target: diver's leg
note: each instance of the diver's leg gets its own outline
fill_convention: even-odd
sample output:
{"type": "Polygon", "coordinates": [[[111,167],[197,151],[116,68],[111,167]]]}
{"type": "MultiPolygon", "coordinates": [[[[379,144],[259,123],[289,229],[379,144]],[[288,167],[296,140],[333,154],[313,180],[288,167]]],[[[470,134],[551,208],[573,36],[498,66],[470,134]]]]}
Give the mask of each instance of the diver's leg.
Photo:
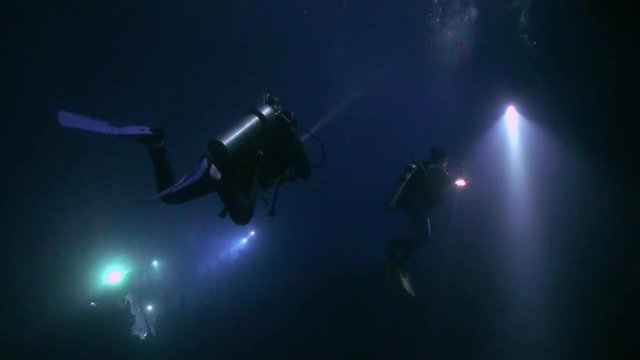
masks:
{"type": "Polygon", "coordinates": [[[430,240],[430,232],[429,221],[425,213],[417,201],[408,201],[404,206],[405,216],[415,234],[412,237],[402,236],[396,238],[392,241],[390,257],[391,255],[399,267],[403,269],[406,263],[420,247],[430,240]]]}
{"type": "Polygon", "coordinates": [[[413,297],[415,294],[412,283],[406,269],[406,263],[420,247],[430,240],[430,232],[429,221],[424,211],[417,202],[405,203],[405,214],[408,221],[415,232],[414,237],[398,237],[392,241],[387,268],[387,281],[391,280],[394,275],[399,275],[402,286],[405,291],[413,297]]]}
{"type": "Polygon", "coordinates": [[[176,183],[176,178],[171,164],[168,158],[164,143],[157,146],[149,146],[148,149],[152,162],[157,191],[162,192],[171,186],[176,183]]]}
{"type": "Polygon", "coordinates": [[[157,156],[154,160],[154,166],[156,173],[156,179],[159,189],[164,186],[164,190],[160,191],[156,198],[160,198],[164,203],[171,204],[177,204],[186,202],[203,196],[216,191],[220,188],[221,176],[217,168],[208,157],[203,156],[196,171],[183,177],[177,182],[173,181],[167,186],[167,182],[174,176],[169,166],[169,162],[162,158],[160,152],[152,156],[157,156]]]}
{"type": "Polygon", "coordinates": [[[430,238],[429,221],[424,213],[418,212],[420,213],[413,213],[408,215],[408,219],[414,231],[415,236],[404,239],[405,240],[401,247],[401,252],[398,257],[399,265],[403,268],[408,261],[422,246],[428,242],[430,238]]]}
{"type": "Polygon", "coordinates": [[[62,111],[58,113],[58,123],[64,127],[77,129],[93,133],[105,135],[124,139],[144,145],[148,150],[151,156],[158,191],[163,191],[175,182],[175,178],[166,154],[164,146],[164,132],[162,129],[154,128],[142,125],[136,125],[118,124],[71,112],[62,111]]]}
{"type": "Polygon", "coordinates": [[[128,139],[138,143],[146,147],[152,161],[153,168],[157,191],[160,192],[164,191],[176,182],[176,178],[170,162],[168,158],[164,140],[165,134],[162,129],[153,128],[149,128],[147,133],[140,135],[127,136],[128,139]]]}
{"type": "MultiPolygon", "coordinates": [[[[166,203],[181,203],[215,190],[209,181],[195,181],[202,179],[193,177],[188,178],[184,177],[178,184],[167,156],[164,144],[164,130],[141,125],[130,125],[113,123],[78,114],[63,111],[58,113],[58,121],[62,126],[120,138],[139,143],[146,147],[150,155],[153,164],[156,186],[162,200],[166,203]]],[[[204,171],[199,171],[196,175],[201,176],[204,171]]]]}
{"type": "Polygon", "coordinates": [[[168,157],[164,142],[164,132],[159,129],[152,129],[153,136],[146,136],[133,139],[133,140],[146,146],[150,155],[159,198],[166,204],[180,204],[213,192],[217,190],[217,181],[220,180],[220,174],[215,166],[208,157],[204,156],[200,160],[198,171],[177,181],[176,177],[168,157]]]}
{"type": "Polygon", "coordinates": [[[178,182],[168,157],[164,141],[164,132],[160,129],[151,129],[152,135],[148,135],[131,138],[135,141],[145,146],[149,152],[152,162],[157,191],[161,200],[167,204],[180,204],[210,193],[215,191],[217,187],[216,182],[220,179],[220,175],[215,166],[207,156],[201,158],[197,172],[184,177],[178,182]]]}
{"type": "Polygon", "coordinates": [[[194,182],[191,186],[177,187],[177,178],[168,157],[164,141],[164,131],[157,129],[152,129],[154,136],[148,137],[141,137],[133,140],[144,145],[148,150],[152,163],[157,192],[160,194],[167,192],[159,198],[166,204],[178,204],[186,202],[209,192],[207,184],[200,182],[194,182]],[[171,190],[172,186],[176,188],[171,190]]]}

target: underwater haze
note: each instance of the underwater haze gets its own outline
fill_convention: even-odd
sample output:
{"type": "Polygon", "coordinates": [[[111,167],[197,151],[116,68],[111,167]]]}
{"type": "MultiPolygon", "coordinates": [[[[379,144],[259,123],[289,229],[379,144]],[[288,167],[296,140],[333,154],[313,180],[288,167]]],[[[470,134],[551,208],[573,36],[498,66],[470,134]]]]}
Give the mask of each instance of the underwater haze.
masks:
{"type": "Polygon", "coordinates": [[[69,1],[54,2],[5,1],[0,5],[3,105],[0,125],[2,262],[7,277],[2,287],[0,354],[1,359],[532,359],[623,358],[637,352],[637,309],[640,263],[637,248],[638,175],[634,126],[638,71],[637,39],[624,12],[602,2],[534,0],[278,1],[69,1]],[[269,92],[296,115],[302,145],[313,167],[310,178],[279,187],[276,214],[270,217],[273,189],[260,194],[251,223],[242,226],[218,216],[224,205],[215,193],[170,207],[157,200],[153,166],[141,144],[61,127],[57,115],[66,111],[116,123],[143,125],[164,129],[164,146],[178,176],[196,172],[210,140],[232,127],[269,92]],[[407,263],[415,297],[403,290],[401,281],[385,279],[391,240],[412,230],[402,215],[384,209],[409,162],[428,158],[433,146],[447,150],[451,175],[462,168],[464,179],[429,216],[430,238],[407,263]]]}

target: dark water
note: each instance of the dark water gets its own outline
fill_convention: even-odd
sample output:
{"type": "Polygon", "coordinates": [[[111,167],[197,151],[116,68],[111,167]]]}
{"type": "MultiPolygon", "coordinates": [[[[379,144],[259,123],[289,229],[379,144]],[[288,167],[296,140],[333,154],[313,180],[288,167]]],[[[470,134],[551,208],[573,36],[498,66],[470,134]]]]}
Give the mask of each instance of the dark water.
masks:
{"type": "MultiPolygon", "coordinates": [[[[7,277],[2,289],[2,358],[235,358],[528,359],[619,358],[632,355],[639,269],[631,212],[637,207],[637,174],[632,127],[637,60],[635,36],[621,10],[585,2],[519,1],[294,1],[260,2],[244,0],[232,2],[66,2],[55,5],[7,1],[1,5],[3,97],[0,150],[5,172],[0,182],[3,263],[7,277]],[[166,129],[169,154],[179,173],[194,169],[210,138],[230,126],[266,92],[271,92],[296,113],[302,126],[315,131],[326,148],[327,162],[306,182],[281,188],[277,217],[267,217],[268,206],[259,205],[252,225],[241,228],[217,217],[221,204],[214,195],[175,208],[143,201],[154,193],[150,161],[137,145],[59,128],[54,115],[64,109],[124,123],[150,124],[166,129]],[[384,205],[402,168],[436,143],[448,149],[453,165],[463,162],[470,181],[468,188],[451,196],[431,219],[432,239],[410,262],[417,298],[384,283],[385,252],[390,238],[407,230],[401,218],[384,212],[384,205]],[[139,269],[159,258],[163,277],[148,296],[157,306],[156,334],[142,341],[130,333],[134,320],[128,308],[111,305],[96,309],[88,305],[99,294],[96,273],[105,262],[122,258],[139,269]],[[502,118],[507,104],[516,104],[520,116],[517,147],[502,118]],[[240,241],[253,229],[257,234],[242,246],[240,241]]],[[[311,137],[304,144],[312,160],[320,159],[320,149],[311,137]]]]}

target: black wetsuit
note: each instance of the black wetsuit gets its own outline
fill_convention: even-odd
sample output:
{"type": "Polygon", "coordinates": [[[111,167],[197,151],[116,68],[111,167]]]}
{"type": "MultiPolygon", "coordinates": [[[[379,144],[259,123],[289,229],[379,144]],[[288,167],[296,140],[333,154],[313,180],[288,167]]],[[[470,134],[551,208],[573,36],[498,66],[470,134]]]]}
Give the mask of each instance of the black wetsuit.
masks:
{"type": "MultiPolygon", "coordinates": [[[[221,180],[214,180],[207,172],[193,184],[161,197],[162,201],[169,204],[176,204],[183,203],[210,193],[217,192],[230,216],[235,223],[243,225],[248,223],[252,218],[255,207],[258,187],[266,190],[284,181],[297,178],[308,179],[310,175],[310,165],[299,138],[297,138],[291,123],[285,117],[278,117],[266,128],[264,139],[260,147],[254,163],[230,170],[226,173],[223,172],[221,180]]],[[[171,165],[164,146],[150,147],[150,153],[154,169],[156,184],[158,192],[162,192],[176,184],[177,179],[171,165]]],[[[202,158],[207,160],[207,164],[216,164],[216,160],[209,155],[202,158]]]]}
{"type": "Polygon", "coordinates": [[[404,215],[413,231],[413,236],[399,236],[393,239],[390,250],[390,254],[400,268],[403,268],[410,257],[423,245],[430,241],[431,237],[429,217],[432,213],[442,202],[452,183],[450,176],[445,170],[428,162],[413,162],[408,168],[413,171],[398,201],[398,210],[404,215]]]}

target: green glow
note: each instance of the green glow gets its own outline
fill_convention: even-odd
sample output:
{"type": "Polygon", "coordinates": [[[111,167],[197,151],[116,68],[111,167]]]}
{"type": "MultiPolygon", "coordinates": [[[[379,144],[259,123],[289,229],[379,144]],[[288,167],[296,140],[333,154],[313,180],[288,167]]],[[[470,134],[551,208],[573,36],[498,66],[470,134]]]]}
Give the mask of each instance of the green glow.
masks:
{"type": "Polygon", "coordinates": [[[102,281],[103,285],[110,286],[116,286],[120,285],[125,281],[128,271],[125,267],[120,264],[113,264],[108,266],[103,273],[102,277],[102,281]]]}

